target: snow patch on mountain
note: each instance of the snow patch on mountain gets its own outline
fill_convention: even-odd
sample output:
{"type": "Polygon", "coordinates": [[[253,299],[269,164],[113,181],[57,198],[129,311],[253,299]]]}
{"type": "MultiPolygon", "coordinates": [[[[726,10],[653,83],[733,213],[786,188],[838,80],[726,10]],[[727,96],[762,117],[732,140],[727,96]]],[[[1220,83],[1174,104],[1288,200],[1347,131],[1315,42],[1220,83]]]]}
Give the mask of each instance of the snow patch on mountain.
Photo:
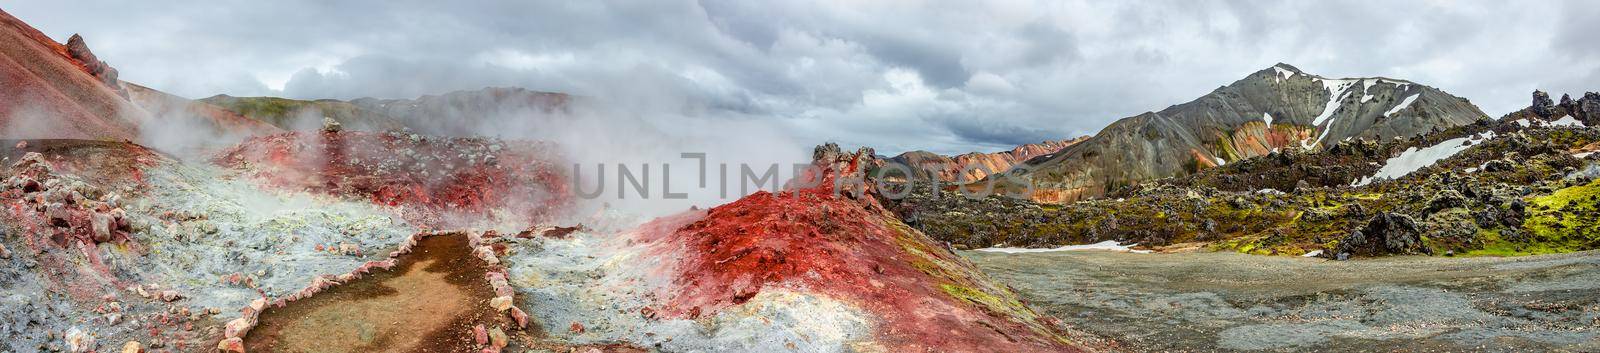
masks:
{"type": "Polygon", "coordinates": [[[1263,118],[1262,118],[1265,123],[1267,128],[1270,129],[1272,125],[1273,119],[1271,115],[1267,113],[1263,113],[1263,118]]]}
{"type": "Polygon", "coordinates": [[[1435,145],[1420,149],[1413,147],[1408,149],[1397,156],[1389,159],[1385,162],[1383,167],[1372,176],[1365,177],[1353,183],[1352,186],[1363,186],[1379,180],[1396,179],[1407,175],[1418,170],[1431,166],[1439,161],[1450,157],[1488,139],[1495,138],[1495,133],[1491,131],[1467,137],[1456,138],[1443,141],[1435,145]]]}
{"type": "Polygon", "coordinates": [[[1377,79],[1363,79],[1361,81],[1363,85],[1363,89],[1362,91],[1363,95],[1360,101],[1362,103],[1366,103],[1373,99],[1375,96],[1370,93],[1371,87],[1382,81],[1377,79]]]}
{"type": "Polygon", "coordinates": [[[1402,100],[1402,102],[1397,105],[1384,113],[1384,117],[1389,117],[1398,112],[1408,107],[1415,102],[1415,101],[1420,95],[1420,93],[1409,96],[1402,100]]]}
{"type": "Polygon", "coordinates": [[[1275,81],[1281,82],[1281,80],[1286,80],[1291,78],[1295,75],[1294,71],[1286,69],[1280,66],[1274,66],[1273,69],[1275,70],[1279,78],[1275,81]]]}
{"type": "Polygon", "coordinates": [[[1326,89],[1330,94],[1324,110],[1320,115],[1313,119],[1313,126],[1320,126],[1334,114],[1340,106],[1340,102],[1350,93],[1348,89],[1356,82],[1361,80],[1335,79],[1320,79],[1326,89]]]}
{"type": "Polygon", "coordinates": [[[1562,117],[1552,121],[1549,124],[1549,126],[1560,127],[1587,127],[1584,123],[1574,118],[1569,115],[1563,115],[1562,117]]]}

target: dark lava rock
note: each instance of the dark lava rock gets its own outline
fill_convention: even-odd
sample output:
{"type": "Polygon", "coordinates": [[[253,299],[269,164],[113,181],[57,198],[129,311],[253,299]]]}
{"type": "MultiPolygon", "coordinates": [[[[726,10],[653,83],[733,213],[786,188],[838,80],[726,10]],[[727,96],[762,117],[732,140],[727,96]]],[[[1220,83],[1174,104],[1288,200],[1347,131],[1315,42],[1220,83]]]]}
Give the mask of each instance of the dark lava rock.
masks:
{"type": "Polygon", "coordinates": [[[1543,118],[1549,118],[1554,112],[1554,103],[1546,92],[1538,90],[1533,92],[1533,100],[1531,108],[1535,114],[1543,118]]]}
{"type": "Polygon", "coordinates": [[[1428,249],[1421,242],[1421,230],[1416,221],[1406,215],[1394,213],[1381,213],[1371,219],[1364,227],[1341,240],[1335,253],[1339,258],[1346,258],[1350,256],[1375,256],[1395,254],[1429,253],[1428,249]]]}
{"type": "Polygon", "coordinates": [[[1600,125],[1600,93],[1592,92],[1586,92],[1582,98],[1577,103],[1577,108],[1575,114],[1577,118],[1583,121],[1590,126],[1600,125]]]}
{"type": "Polygon", "coordinates": [[[1459,192],[1452,189],[1447,189],[1440,192],[1431,200],[1425,213],[1433,213],[1454,208],[1465,207],[1468,200],[1459,192]]]}

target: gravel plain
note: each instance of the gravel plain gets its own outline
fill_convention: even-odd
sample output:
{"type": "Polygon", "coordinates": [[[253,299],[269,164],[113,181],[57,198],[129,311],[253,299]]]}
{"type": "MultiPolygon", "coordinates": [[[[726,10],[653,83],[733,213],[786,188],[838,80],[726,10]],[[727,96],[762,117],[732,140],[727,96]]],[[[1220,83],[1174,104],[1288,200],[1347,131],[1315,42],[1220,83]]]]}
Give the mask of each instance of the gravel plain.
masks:
{"type": "Polygon", "coordinates": [[[1033,306],[1077,328],[1115,340],[1131,350],[1157,352],[1266,351],[1409,352],[1436,351],[1526,352],[1531,351],[1600,352],[1600,252],[1509,258],[1398,257],[1347,261],[1205,252],[1146,254],[1099,251],[1077,251],[1019,254],[963,252],[990,276],[1012,286],[1033,306]]]}

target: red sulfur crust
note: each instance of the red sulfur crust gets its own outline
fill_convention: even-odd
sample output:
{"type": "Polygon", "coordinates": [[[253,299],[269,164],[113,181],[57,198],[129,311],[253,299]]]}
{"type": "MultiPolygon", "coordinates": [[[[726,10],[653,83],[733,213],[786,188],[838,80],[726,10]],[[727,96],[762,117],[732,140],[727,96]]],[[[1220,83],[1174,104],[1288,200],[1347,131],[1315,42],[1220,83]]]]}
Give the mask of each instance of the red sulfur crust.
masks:
{"type": "MultiPolygon", "coordinates": [[[[833,193],[832,177],[825,177],[821,186],[795,189],[778,193],[759,192],[723,206],[662,219],[642,226],[637,240],[652,245],[654,255],[677,261],[671,267],[672,285],[660,308],[653,308],[645,315],[695,319],[746,302],[765,289],[789,288],[842,300],[868,311],[876,321],[876,341],[892,351],[1018,352],[1027,351],[1078,351],[1026,306],[989,305],[971,296],[957,297],[951,288],[969,288],[1010,304],[1016,302],[1007,289],[991,284],[965,260],[889,215],[871,197],[854,198],[833,193]]],[[[856,158],[835,167],[853,173],[856,158]]]]}

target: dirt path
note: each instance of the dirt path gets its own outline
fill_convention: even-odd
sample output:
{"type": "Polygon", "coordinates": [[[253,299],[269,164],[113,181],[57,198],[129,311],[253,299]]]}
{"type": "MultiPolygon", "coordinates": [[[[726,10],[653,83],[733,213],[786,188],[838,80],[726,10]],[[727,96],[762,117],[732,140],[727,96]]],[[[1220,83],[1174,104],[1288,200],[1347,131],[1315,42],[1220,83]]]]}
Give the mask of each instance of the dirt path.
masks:
{"type": "Polygon", "coordinates": [[[1069,252],[1014,254],[965,252],[982,270],[1014,287],[1036,307],[1092,333],[1116,339],[1137,350],[1146,351],[1531,351],[1600,351],[1600,252],[1518,258],[1434,258],[1410,257],[1342,262],[1313,259],[1255,256],[1227,253],[1141,254],[1101,252],[1069,252]]]}
{"type": "Polygon", "coordinates": [[[473,257],[463,236],[433,236],[421,239],[413,253],[401,257],[394,270],[378,272],[352,283],[333,287],[308,299],[293,302],[283,308],[270,309],[263,312],[259,325],[248,335],[246,344],[249,352],[459,352],[472,350],[471,332],[474,325],[493,322],[495,312],[486,303],[495,293],[482,278],[485,269],[482,262],[473,257]]]}

